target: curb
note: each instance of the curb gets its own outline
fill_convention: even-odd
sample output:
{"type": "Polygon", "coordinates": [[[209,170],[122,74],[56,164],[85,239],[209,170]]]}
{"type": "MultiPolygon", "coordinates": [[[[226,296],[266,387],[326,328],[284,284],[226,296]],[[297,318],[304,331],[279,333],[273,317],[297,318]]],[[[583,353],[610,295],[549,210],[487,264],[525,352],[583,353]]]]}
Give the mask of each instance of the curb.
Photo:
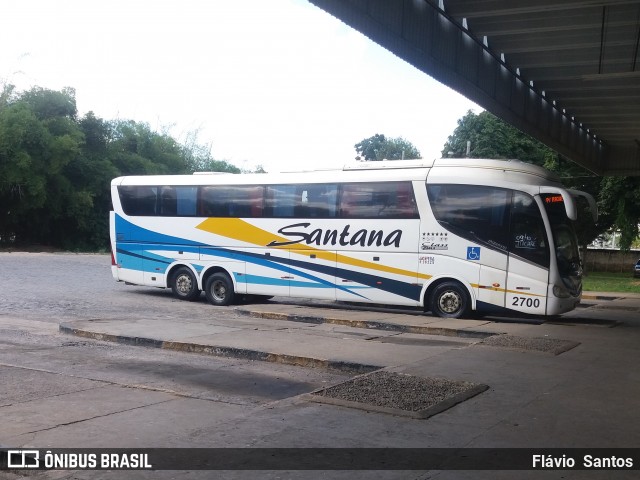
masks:
{"type": "Polygon", "coordinates": [[[615,294],[609,295],[587,294],[582,294],[581,298],[585,300],[602,300],[609,301],[618,299],[622,298],[626,298],[622,294],[618,295],[613,295],[615,294]]]}
{"type": "Polygon", "coordinates": [[[342,372],[359,374],[368,373],[386,367],[379,365],[370,365],[353,362],[335,360],[319,359],[315,358],[232,347],[159,340],[145,337],[134,337],[94,332],[77,328],[64,323],[59,325],[59,332],[80,337],[129,345],[157,348],[190,353],[196,353],[222,357],[277,363],[313,368],[320,368],[328,370],[334,370],[342,372]]]}
{"type": "Polygon", "coordinates": [[[326,323],[357,328],[418,334],[468,338],[479,338],[483,339],[496,335],[496,332],[491,332],[479,330],[463,329],[410,325],[405,325],[378,321],[358,320],[352,320],[341,318],[307,315],[301,315],[277,312],[270,312],[250,310],[242,308],[236,308],[235,311],[240,314],[258,318],[320,324],[326,323]]]}

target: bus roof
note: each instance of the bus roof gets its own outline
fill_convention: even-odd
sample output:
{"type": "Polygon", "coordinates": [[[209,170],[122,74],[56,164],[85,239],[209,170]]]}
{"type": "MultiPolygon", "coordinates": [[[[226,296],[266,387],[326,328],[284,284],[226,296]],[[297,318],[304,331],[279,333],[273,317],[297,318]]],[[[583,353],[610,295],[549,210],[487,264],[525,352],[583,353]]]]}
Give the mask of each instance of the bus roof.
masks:
{"type": "Polygon", "coordinates": [[[462,158],[444,158],[433,160],[420,160],[372,161],[356,162],[345,165],[342,169],[319,169],[294,172],[272,173],[226,174],[218,172],[197,172],[193,175],[151,175],[118,177],[112,181],[112,185],[179,185],[240,184],[304,184],[337,182],[394,181],[406,181],[410,180],[425,181],[429,175],[434,182],[438,178],[444,181],[454,181],[458,179],[464,183],[473,183],[473,179],[482,179],[483,183],[495,180],[533,185],[551,185],[560,184],[560,180],[556,175],[541,167],[515,160],[505,160],[462,158]]]}

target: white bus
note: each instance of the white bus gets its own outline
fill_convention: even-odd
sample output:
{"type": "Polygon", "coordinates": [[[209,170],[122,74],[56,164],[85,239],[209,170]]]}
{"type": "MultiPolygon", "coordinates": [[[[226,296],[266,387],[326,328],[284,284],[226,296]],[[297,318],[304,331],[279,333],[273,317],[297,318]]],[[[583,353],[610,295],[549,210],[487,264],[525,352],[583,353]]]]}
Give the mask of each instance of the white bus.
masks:
{"type": "Polygon", "coordinates": [[[138,285],[171,288],[176,297],[187,300],[198,298],[202,290],[213,305],[228,305],[238,296],[284,296],[422,307],[436,316],[457,318],[471,315],[473,311],[513,311],[541,315],[555,315],[572,310],[580,301],[582,287],[579,251],[572,223],[577,214],[575,196],[585,196],[595,212],[594,199],[582,192],[566,190],[555,176],[540,167],[516,161],[465,159],[441,159],[432,161],[399,161],[359,162],[340,170],[273,174],[202,174],[171,176],[126,176],[112,180],[112,211],[110,217],[113,275],[116,280],[138,285]]]}

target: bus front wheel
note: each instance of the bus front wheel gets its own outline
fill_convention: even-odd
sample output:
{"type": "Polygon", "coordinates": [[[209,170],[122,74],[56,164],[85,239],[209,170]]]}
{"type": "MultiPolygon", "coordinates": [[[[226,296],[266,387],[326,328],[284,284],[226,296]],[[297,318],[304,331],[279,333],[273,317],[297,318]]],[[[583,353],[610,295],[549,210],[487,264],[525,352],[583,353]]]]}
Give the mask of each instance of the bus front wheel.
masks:
{"type": "Polygon", "coordinates": [[[233,302],[235,295],[231,279],[224,273],[220,272],[214,274],[206,280],[205,293],[207,299],[212,305],[221,306],[226,306],[233,302]]]}
{"type": "Polygon", "coordinates": [[[451,318],[462,318],[468,315],[470,308],[470,300],[469,295],[465,288],[460,284],[456,282],[445,282],[436,287],[431,297],[431,312],[438,317],[451,318]]]}
{"type": "Polygon", "coordinates": [[[179,267],[172,275],[170,284],[174,296],[179,299],[191,301],[196,299],[200,295],[200,290],[198,289],[197,280],[193,272],[188,267],[179,267]]]}

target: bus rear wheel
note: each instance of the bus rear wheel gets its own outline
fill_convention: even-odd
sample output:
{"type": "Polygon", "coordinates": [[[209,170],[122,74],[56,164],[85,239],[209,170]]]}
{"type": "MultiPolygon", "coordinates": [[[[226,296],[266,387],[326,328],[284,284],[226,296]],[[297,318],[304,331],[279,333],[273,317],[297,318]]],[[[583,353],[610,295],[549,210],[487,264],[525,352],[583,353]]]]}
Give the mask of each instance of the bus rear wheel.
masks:
{"type": "Polygon", "coordinates": [[[179,299],[191,301],[196,299],[200,294],[200,290],[198,289],[197,280],[193,272],[187,267],[179,267],[172,275],[170,285],[174,296],[179,299]]]}
{"type": "Polygon", "coordinates": [[[438,317],[451,318],[463,318],[469,315],[470,308],[470,300],[469,295],[465,288],[460,284],[456,282],[445,282],[436,287],[431,297],[431,312],[438,317]]]}
{"type": "Polygon", "coordinates": [[[232,281],[227,274],[220,272],[212,275],[206,280],[205,293],[207,299],[212,305],[219,306],[225,306],[231,304],[235,298],[235,294],[232,281]]]}

